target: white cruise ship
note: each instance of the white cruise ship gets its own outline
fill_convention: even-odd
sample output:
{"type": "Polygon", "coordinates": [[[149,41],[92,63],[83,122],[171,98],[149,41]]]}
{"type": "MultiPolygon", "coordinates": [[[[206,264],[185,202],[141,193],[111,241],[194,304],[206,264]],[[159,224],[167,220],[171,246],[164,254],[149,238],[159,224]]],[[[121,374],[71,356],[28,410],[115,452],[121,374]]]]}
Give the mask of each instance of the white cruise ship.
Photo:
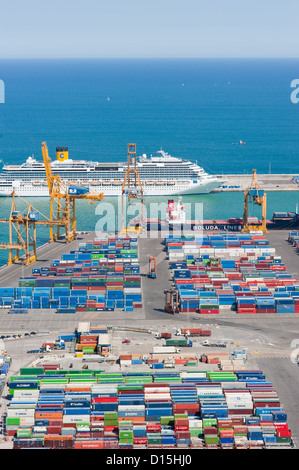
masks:
{"type": "MultiPolygon", "coordinates": [[[[192,195],[209,193],[224,182],[207,173],[196,163],[172,156],[160,149],[155,156],[147,157],[145,154],[137,158],[137,167],[145,196],[169,196],[181,194],[187,194],[192,195]]],[[[120,196],[127,166],[127,162],[119,162],[111,163],[69,159],[66,151],[67,158],[61,159],[57,153],[57,160],[52,161],[51,165],[53,174],[58,174],[66,184],[87,187],[91,193],[102,193],[106,196],[120,196]]],[[[44,163],[30,156],[22,165],[14,165],[4,164],[0,177],[0,196],[9,196],[13,190],[20,196],[25,197],[37,196],[35,197],[49,196],[44,163]]]]}

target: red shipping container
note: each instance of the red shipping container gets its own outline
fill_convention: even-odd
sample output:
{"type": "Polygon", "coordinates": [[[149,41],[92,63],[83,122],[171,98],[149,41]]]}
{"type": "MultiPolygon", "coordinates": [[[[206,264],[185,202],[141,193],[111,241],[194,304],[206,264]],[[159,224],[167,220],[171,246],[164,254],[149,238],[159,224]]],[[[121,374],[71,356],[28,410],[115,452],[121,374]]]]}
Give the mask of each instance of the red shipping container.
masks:
{"type": "Polygon", "coordinates": [[[104,431],[91,431],[91,437],[94,438],[103,438],[104,436],[104,431]]]}
{"type": "Polygon", "coordinates": [[[204,435],[218,435],[218,428],[216,427],[204,427],[204,435]]]}
{"type": "Polygon", "coordinates": [[[277,437],[291,437],[291,431],[289,430],[277,430],[277,437]]]}
{"type": "Polygon", "coordinates": [[[185,418],[175,418],[174,423],[175,426],[185,426],[189,427],[189,420],[185,418]]]}
{"type": "Polygon", "coordinates": [[[104,442],[104,448],[107,449],[117,449],[119,447],[118,440],[116,439],[105,439],[104,442]]]}
{"type": "Polygon", "coordinates": [[[61,432],[62,426],[48,426],[47,429],[47,433],[50,434],[61,434],[61,432]]]}
{"type": "Polygon", "coordinates": [[[93,398],[92,399],[92,403],[116,403],[118,402],[118,398],[116,397],[95,397],[93,398]]]}
{"type": "Polygon", "coordinates": [[[189,430],[181,430],[183,431],[177,430],[175,434],[176,434],[176,438],[179,439],[190,439],[191,434],[189,430]]]}
{"type": "Polygon", "coordinates": [[[114,425],[110,426],[104,426],[104,430],[105,434],[107,432],[114,432],[114,433],[118,432],[118,427],[114,425]]]}
{"type": "Polygon", "coordinates": [[[217,309],[212,309],[206,310],[208,309],[201,309],[200,312],[202,314],[219,314],[219,310],[217,309]]]}
{"type": "Polygon", "coordinates": [[[161,432],[161,424],[148,424],[146,427],[147,432],[159,432],[157,433],[161,432]]]}
{"type": "Polygon", "coordinates": [[[188,426],[180,425],[179,426],[175,426],[175,431],[176,433],[180,432],[184,432],[189,430],[189,424],[188,426]]]}
{"type": "Polygon", "coordinates": [[[148,441],[148,439],[146,438],[134,438],[134,442],[133,440],[134,445],[147,445],[148,441]]]}
{"type": "Polygon", "coordinates": [[[92,437],[91,433],[89,432],[77,432],[76,434],[76,438],[79,438],[77,439],[82,438],[91,439],[92,437]]]}
{"type": "Polygon", "coordinates": [[[252,409],[229,409],[228,411],[228,415],[238,415],[251,416],[252,414],[252,409]]]}
{"type": "Polygon", "coordinates": [[[51,426],[61,426],[63,422],[63,419],[49,419],[48,421],[48,425],[51,426]]]}
{"type": "Polygon", "coordinates": [[[104,449],[104,440],[89,440],[83,441],[75,440],[74,445],[74,449],[104,449]]]}
{"type": "Polygon", "coordinates": [[[288,424],[286,423],[282,424],[278,424],[274,423],[274,425],[277,431],[284,430],[288,430],[288,424]]]}
{"type": "Polygon", "coordinates": [[[237,312],[237,313],[242,314],[253,314],[257,313],[256,309],[254,308],[239,308],[237,312]]]}
{"type": "Polygon", "coordinates": [[[243,423],[244,421],[242,417],[231,417],[231,419],[233,426],[243,425],[243,423]]]}

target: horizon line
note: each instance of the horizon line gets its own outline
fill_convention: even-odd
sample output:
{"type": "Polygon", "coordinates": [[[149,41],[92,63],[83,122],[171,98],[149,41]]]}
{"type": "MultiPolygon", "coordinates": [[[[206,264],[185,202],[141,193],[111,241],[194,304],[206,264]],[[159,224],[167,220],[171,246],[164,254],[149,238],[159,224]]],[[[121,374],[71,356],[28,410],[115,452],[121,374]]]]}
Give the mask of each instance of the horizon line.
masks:
{"type": "Polygon", "coordinates": [[[264,56],[259,57],[253,56],[244,57],[234,56],[230,56],[220,57],[216,56],[184,57],[145,57],[132,57],[127,57],[0,57],[0,60],[201,60],[205,59],[212,60],[216,59],[217,60],[280,60],[299,59],[299,56],[289,56],[285,57],[277,56],[278,57],[264,56]]]}

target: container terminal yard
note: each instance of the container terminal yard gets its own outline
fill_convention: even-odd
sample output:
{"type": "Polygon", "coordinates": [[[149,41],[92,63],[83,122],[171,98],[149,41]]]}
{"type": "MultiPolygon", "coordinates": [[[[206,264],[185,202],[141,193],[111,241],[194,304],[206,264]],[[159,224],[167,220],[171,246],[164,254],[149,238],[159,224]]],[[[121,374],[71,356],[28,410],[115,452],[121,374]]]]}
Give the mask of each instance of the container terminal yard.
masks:
{"type": "MultiPolygon", "coordinates": [[[[46,244],[38,250],[37,261],[29,266],[15,264],[1,268],[1,299],[5,307],[5,290],[14,288],[14,298],[9,308],[1,308],[1,331],[4,343],[6,371],[3,375],[1,448],[150,448],[297,448],[299,438],[297,401],[299,380],[296,350],[297,346],[299,311],[295,294],[299,288],[296,243],[299,234],[283,230],[255,236],[235,233],[229,239],[209,232],[204,233],[205,245],[196,246],[194,233],[183,239],[139,237],[130,239],[132,246],[119,259],[124,268],[118,275],[123,284],[117,284],[115,267],[106,273],[105,289],[100,289],[100,274],[110,265],[100,254],[108,244],[111,251],[129,242],[127,236],[97,240],[94,233],[81,235],[67,246],[62,243],[46,244]],[[165,299],[174,289],[181,312],[170,309],[177,305],[165,299]],[[141,288],[124,286],[128,279],[138,279],[139,270],[141,288]],[[98,286],[92,286],[93,270],[96,266],[98,286]],[[154,271],[148,263],[151,257],[156,260],[154,271]],[[84,279],[89,282],[78,286],[75,281],[84,279]],[[69,286],[68,296],[64,290],[63,284],[69,286]],[[59,303],[53,292],[60,293],[59,303]],[[69,310],[70,303],[77,307],[69,310]]],[[[110,268],[117,263],[111,252],[110,268]]]]}
{"type": "MultiPolygon", "coordinates": [[[[123,226],[118,233],[77,232],[74,202],[78,199],[101,200],[104,194],[96,196],[77,188],[65,188],[58,176],[52,174],[45,142],[43,148],[52,212],[43,222],[50,227],[50,242],[37,249],[35,233],[29,244],[29,226],[40,219],[29,204],[27,212],[16,211],[14,195],[11,217],[0,221],[9,224],[10,229],[17,227],[18,241],[2,244],[1,248],[10,250],[8,263],[0,269],[1,363],[1,449],[245,449],[297,449],[299,441],[298,414],[299,274],[298,263],[299,233],[295,228],[267,230],[266,211],[266,192],[258,185],[254,169],[251,185],[244,191],[244,213],[241,230],[193,230],[186,232],[152,230],[151,224],[123,226]],[[248,216],[248,202],[262,206],[262,217],[258,224],[248,216]]],[[[128,164],[123,187],[123,197],[143,202],[143,192],[134,162],[135,144],[128,144],[128,164]]],[[[168,215],[173,228],[173,205],[168,215]]]]}
{"type": "MultiPolygon", "coordinates": [[[[298,175],[292,174],[259,174],[259,181],[263,188],[268,191],[299,191],[299,186],[298,182],[299,180],[298,175]]],[[[213,192],[224,191],[243,191],[247,188],[250,183],[251,177],[250,175],[242,174],[224,174],[215,176],[221,181],[221,183],[218,188],[214,189],[213,192]],[[222,183],[222,180],[225,180],[225,183],[222,183]]]]}

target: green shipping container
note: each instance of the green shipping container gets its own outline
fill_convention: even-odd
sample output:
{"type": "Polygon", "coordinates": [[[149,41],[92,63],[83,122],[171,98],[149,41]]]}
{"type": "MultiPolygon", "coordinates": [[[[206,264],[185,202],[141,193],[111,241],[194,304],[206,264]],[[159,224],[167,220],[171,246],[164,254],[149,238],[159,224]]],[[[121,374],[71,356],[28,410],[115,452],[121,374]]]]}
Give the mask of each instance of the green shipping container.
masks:
{"type": "Polygon", "coordinates": [[[20,374],[28,376],[29,375],[33,376],[42,375],[44,374],[44,368],[42,367],[29,367],[27,368],[21,368],[20,370],[20,374]]]}
{"type": "Polygon", "coordinates": [[[6,425],[20,425],[20,418],[16,417],[12,417],[14,418],[6,418],[6,425]]]}
{"type": "Polygon", "coordinates": [[[220,440],[218,436],[212,435],[206,435],[204,439],[207,444],[219,444],[220,440]]]}
{"type": "Polygon", "coordinates": [[[66,378],[65,379],[63,378],[56,379],[52,378],[44,378],[46,379],[42,379],[40,382],[41,385],[48,384],[60,383],[61,384],[66,384],[70,381],[66,378]]]}
{"type": "Polygon", "coordinates": [[[203,427],[210,427],[217,426],[217,419],[211,418],[204,418],[203,421],[203,427]]]}
{"type": "Polygon", "coordinates": [[[120,440],[129,439],[133,439],[133,437],[134,439],[133,430],[119,430],[119,438],[120,440]]]}
{"type": "Polygon", "coordinates": [[[203,428],[189,428],[190,433],[191,437],[200,437],[202,438],[204,433],[203,428]]]}
{"type": "Polygon", "coordinates": [[[291,437],[277,437],[277,443],[291,443],[291,437]]]}
{"type": "Polygon", "coordinates": [[[87,348],[83,348],[82,350],[83,354],[90,354],[94,353],[95,349],[96,348],[89,347],[87,348]]]}
{"type": "MultiPolygon", "coordinates": [[[[125,379],[125,383],[129,383],[133,384],[138,383],[150,383],[152,382],[152,378],[150,377],[145,377],[141,376],[143,377],[126,377],[125,379]]],[[[164,380],[165,382],[165,377],[164,380]]]]}
{"type": "Polygon", "coordinates": [[[29,429],[18,429],[17,432],[17,437],[20,438],[31,438],[32,436],[32,432],[31,428],[27,428],[29,429]]]}
{"type": "Polygon", "coordinates": [[[168,425],[173,426],[174,424],[174,416],[162,416],[161,415],[160,420],[161,425],[168,425]]]}

